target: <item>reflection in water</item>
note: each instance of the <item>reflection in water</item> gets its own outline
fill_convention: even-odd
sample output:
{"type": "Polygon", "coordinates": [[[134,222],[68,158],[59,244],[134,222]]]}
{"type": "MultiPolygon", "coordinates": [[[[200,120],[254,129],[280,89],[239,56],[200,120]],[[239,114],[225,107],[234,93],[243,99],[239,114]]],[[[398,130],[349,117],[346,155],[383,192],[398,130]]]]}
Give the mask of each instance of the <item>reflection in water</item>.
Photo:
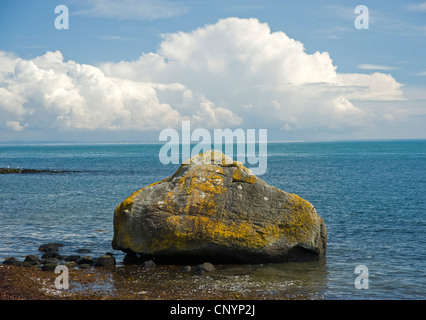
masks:
{"type": "Polygon", "coordinates": [[[327,287],[328,270],[325,260],[311,262],[295,262],[279,264],[239,265],[216,265],[216,271],[200,275],[193,272],[184,272],[182,266],[158,266],[154,269],[145,269],[140,266],[124,266],[118,267],[111,274],[111,284],[104,283],[102,287],[97,290],[105,290],[119,298],[142,299],[320,299],[324,298],[327,287]]]}

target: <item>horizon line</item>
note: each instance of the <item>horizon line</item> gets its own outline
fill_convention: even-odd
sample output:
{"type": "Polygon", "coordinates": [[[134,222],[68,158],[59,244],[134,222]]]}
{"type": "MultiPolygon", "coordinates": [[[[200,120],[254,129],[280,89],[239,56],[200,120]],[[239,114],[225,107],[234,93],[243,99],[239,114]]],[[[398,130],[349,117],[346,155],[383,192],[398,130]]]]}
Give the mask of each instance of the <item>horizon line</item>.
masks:
{"type": "MultiPolygon", "coordinates": [[[[163,145],[166,143],[159,141],[155,141],[151,140],[145,141],[135,141],[131,140],[127,141],[126,140],[120,141],[64,141],[59,140],[57,141],[40,141],[36,140],[32,141],[14,140],[8,141],[0,141],[0,146],[11,145],[83,145],[126,145],[124,144],[133,145],[163,145]]],[[[399,141],[426,141],[426,138],[382,138],[384,139],[372,138],[364,139],[352,139],[308,140],[278,140],[266,141],[267,144],[282,143],[322,143],[345,142],[360,142],[399,141]]],[[[243,144],[250,143],[265,143],[264,141],[247,141],[243,144]]],[[[190,143],[195,145],[201,142],[194,141],[190,143]]],[[[184,143],[180,142],[176,144],[182,145],[184,143]]],[[[238,144],[238,142],[233,142],[234,144],[238,144]]]]}

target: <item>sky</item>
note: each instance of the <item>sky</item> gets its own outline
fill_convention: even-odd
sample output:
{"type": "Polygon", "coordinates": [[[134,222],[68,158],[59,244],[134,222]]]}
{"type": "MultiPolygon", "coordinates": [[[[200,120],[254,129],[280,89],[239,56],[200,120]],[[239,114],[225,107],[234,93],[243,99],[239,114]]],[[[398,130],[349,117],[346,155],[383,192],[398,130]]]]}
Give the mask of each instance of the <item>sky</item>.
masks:
{"type": "Polygon", "coordinates": [[[268,141],[306,141],[380,139],[426,139],[426,1],[349,1],[307,0],[297,1],[205,0],[179,1],[157,0],[75,0],[63,1],[1,0],[0,5],[0,143],[13,141],[129,142],[158,141],[159,133],[166,128],[181,129],[183,121],[190,121],[191,129],[268,129],[268,141]],[[69,11],[54,11],[61,4],[69,11]]]}

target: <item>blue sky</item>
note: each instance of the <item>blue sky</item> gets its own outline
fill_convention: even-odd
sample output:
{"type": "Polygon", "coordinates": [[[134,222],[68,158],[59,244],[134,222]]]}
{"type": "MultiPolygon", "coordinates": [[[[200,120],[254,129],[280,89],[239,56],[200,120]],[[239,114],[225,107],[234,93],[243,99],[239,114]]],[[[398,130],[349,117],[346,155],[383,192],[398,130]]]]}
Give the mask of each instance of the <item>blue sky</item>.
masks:
{"type": "Polygon", "coordinates": [[[426,1],[180,1],[129,0],[121,1],[55,1],[5,0],[0,3],[0,141],[19,140],[85,140],[89,141],[106,140],[155,140],[161,130],[167,127],[178,127],[182,120],[191,120],[195,128],[268,128],[270,140],[314,140],[426,138],[426,1]],[[57,16],[53,10],[62,3],[69,8],[69,30],[57,30],[53,24],[57,16]],[[357,15],[353,11],[359,4],[369,8],[369,29],[359,30],[353,25],[357,15]],[[104,106],[94,106],[98,102],[104,106]]]}

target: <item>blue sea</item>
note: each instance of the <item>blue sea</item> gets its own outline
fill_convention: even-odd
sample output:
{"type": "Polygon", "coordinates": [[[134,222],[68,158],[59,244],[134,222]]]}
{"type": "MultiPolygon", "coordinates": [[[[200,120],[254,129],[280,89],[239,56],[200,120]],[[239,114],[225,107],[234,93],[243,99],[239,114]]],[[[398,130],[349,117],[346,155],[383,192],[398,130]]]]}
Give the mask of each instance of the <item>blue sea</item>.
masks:
{"type": "MultiPolygon", "coordinates": [[[[245,292],[253,290],[274,296],[297,295],[317,299],[426,299],[426,141],[370,141],[268,143],[267,172],[260,177],[268,183],[288,192],[296,193],[311,202],[325,221],[328,231],[327,257],[323,260],[314,262],[237,266],[223,266],[218,276],[203,281],[217,281],[214,288],[245,292]],[[354,272],[360,264],[364,268],[362,272],[354,272]],[[362,288],[356,285],[362,282],[362,288]]],[[[59,242],[65,245],[61,250],[65,255],[81,248],[91,249],[93,256],[113,252],[119,262],[125,254],[111,248],[113,232],[113,211],[118,204],[138,189],[173,174],[179,165],[164,165],[159,160],[160,144],[47,144],[43,145],[0,145],[0,167],[79,171],[66,173],[0,174],[0,261],[9,256],[21,257],[36,253],[39,245],[50,242],[59,242]]]]}

